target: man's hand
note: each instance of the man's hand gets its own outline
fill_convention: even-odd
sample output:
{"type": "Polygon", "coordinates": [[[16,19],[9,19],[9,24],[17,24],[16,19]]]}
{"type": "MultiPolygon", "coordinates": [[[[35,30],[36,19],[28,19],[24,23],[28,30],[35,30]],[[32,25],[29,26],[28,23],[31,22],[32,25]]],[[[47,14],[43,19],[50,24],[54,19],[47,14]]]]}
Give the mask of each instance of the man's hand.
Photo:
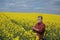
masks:
{"type": "Polygon", "coordinates": [[[33,28],[34,30],[38,31],[40,30],[34,27],[33,28]]]}

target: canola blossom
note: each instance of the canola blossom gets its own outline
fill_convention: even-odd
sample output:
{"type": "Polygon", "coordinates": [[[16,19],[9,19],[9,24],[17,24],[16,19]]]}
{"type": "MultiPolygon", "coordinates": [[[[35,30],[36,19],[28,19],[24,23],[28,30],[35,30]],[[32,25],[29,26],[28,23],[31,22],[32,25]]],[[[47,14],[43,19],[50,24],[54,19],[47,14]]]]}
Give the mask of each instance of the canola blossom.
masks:
{"type": "Polygon", "coordinates": [[[52,14],[48,14],[36,13],[32,12],[34,13],[30,13],[26,12],[28,13],[20,12],[0,12],[0,40],[38,40],[38,37],[35,32],[33,32],[32,28],[37,22],[37,18],[38,16],[42,16],[43,18],[43,22],[45,23],[46,27],[45,33],[44,34],[44,38],[47,40],[60,40],[60,15],[52,14]]]}

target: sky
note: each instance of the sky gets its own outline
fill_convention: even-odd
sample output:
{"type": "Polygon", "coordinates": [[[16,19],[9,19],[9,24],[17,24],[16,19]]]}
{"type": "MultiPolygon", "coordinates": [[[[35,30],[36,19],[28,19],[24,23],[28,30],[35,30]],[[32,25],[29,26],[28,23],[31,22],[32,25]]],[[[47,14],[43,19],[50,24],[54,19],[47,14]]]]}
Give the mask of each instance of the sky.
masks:
{"type": "Polygon", "coordinates": [[[6,12],[37,12],[50,13],[56,13],[60,14],[60,0],[0,0],[0,12],[3,12],[1,11],[6,12]]]}

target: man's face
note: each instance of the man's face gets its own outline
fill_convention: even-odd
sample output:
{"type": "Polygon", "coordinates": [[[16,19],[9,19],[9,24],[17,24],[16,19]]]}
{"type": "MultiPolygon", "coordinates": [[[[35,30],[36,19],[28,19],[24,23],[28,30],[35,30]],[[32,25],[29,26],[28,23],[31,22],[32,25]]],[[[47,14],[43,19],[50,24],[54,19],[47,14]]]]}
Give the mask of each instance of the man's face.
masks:
{"type": "Polygon", "coordinates": [[[40,16],[38,19],[38,22],[42,22],[42,20],[40,16]]]}

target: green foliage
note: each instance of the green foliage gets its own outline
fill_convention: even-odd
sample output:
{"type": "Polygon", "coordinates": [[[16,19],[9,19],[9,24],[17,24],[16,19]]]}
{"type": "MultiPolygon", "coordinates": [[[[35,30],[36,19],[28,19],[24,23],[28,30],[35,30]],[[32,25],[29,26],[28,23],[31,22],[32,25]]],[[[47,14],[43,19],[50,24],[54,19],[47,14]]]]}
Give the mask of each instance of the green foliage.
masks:
{"type": "MultiPolygon", "coordinates": [[[[36,40],[36,32],[35,34],[32,30],[32,28],[35,22],[33,21],[28,21],[30,20],[26,21],[23,19],[22,19],[18,21],[14,19],[9,18],[9,16],[7,19],[7,16],[0,14],[0,40],[32,40],[36,40]],[[18,37],[19,37],[20,38],[18,38],[18,37]],[[16,38],[17,38],[17,39],[16,39],[16,38]]],[[[46,24],[46,30],[44,38],[47,40],[60,40],[60,23],[56,23],[48,22],[46,24]]]]}

